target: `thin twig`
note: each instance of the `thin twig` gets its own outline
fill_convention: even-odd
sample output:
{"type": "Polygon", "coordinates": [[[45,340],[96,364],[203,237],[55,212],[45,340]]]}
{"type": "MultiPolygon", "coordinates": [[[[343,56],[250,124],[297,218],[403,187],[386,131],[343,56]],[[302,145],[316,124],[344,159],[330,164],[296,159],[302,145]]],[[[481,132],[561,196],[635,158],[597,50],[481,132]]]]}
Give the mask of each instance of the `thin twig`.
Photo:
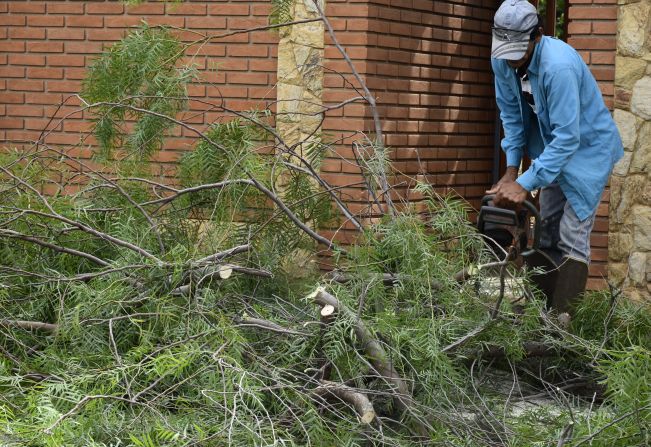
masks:
{"type": "Polygon", "coordinates": [[[255,327],[270,331],[281,334],[292,335],[296,335],[305,337],[310,335],[310,334],[289,329],[279,325],[277,323],[267,320],[246,316],[244,316],[233,326],[238,327],[255,327]]]}
{"type": "Polygon", "coordinates": [[[45,247],[61,253],[69,254],[87,259],[98,265],[106,267],[111,265],[109,263],[88,253],[66,247],[59,246],[34,237],[30,236],[8,229],[0,229],[0,236],[19,239],[45,247]]]}
{"type": "Polygon", "coordinates": [[[137,404],[137,402],[133,400],[117,396],[107,395],[88,395],[83,398],[70,410],[66,413],[60,416],[57,420],[44,430],[45,434],[52,434],[52,431],[62,422],[69,417],[75,414],[88,404],[90,401],[100,399],[111,399],[120,401],[125,402],[131,404],[137,404]]]}
{"type": "Polygon", "coordinates": [[[651,403],[644,406],[633,410],[624,414],[608,423],[592,434],[573,446],[574,447],[578,447],[587,443],[593,440],[597,436],[607,429],[628,418],[640,412],[651,408],[651,403]]]}

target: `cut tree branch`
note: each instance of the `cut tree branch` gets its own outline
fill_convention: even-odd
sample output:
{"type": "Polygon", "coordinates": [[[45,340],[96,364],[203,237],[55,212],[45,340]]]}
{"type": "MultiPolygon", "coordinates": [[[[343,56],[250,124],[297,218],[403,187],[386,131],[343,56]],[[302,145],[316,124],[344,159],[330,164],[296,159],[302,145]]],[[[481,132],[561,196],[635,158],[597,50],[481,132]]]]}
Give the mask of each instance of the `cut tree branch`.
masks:
{"type": "Polygon", "coordinates": [[[361,423],[365,424],[369,424],[376,418],[376,413],[372,403],[366,395],[355,389],[347,385],[324,380],[320,380],[320,385],[313,391],[318,397],[331,395],[352,406],[358,414],[361,423]]]}
{"type": "Polygon", "coordinates": [[[18,328],[29,330],[42,330],[53,333],[57,331],[59,325],[55,324],[35,321],[15,320],[8,320],[4,319],[0,320],[0,324],[7,326],[20,327],[18,328]]]}
{"type": "Polygon", "coordinates": [[[49,242],[8,229],[0,229],[0,236],[18,239],[33,243],[53,250],[59,252],[69,254],[87,259],[94,263],[106,267],[111,265],[107,262],[90,254],[77,250],[56,245],[49,242]]]}
{"type": "MultiPolygon", "coordinates": [[[[378,375],[394,386],[394,400],[397,407],[402,413],[413,412],[415,408],[415,404],[406,382],[397,372],[389,356],[382,345],[373,335],[361,319],[353,312],[339,301],[336,297],[328,293],[323,288],[319,288],[309,296],[317,304],[323,307],[327,306],[331,306],[338,312],[345,315],[349,319],[354,322],[354,331],[357,338],[378,375]]],[[[425,436],[430,430],[423,422],[417,419],[417,422],[420,434],[425,436]]]]}

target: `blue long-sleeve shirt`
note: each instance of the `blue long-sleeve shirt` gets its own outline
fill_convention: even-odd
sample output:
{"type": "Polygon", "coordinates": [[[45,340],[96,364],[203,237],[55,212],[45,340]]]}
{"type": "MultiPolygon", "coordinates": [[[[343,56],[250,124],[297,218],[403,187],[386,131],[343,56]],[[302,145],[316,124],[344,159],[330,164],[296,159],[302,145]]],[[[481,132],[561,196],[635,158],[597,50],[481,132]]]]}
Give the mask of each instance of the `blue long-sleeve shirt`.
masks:
{"type": "Polygon", "coordinates": [[[524,189],[531,191],[558,181],[563,192],[579,219],[584,220],[593,214],[598,205],[604,188],[614,165],[623,155],[623,147],[619,133],[610,113],[604,103],[596,81],[578,53],[569,45],[554,38],[544,36],[536,46],[527,71],[530,81],[536,109],[535,114],[523,98],[519,77],[505,60],[491,59],[495,78],[496,97],[505,134],[502,143],[508,166],[519,166],[525,150],[532,160],[531,166],[516,180],[524,189]]]}

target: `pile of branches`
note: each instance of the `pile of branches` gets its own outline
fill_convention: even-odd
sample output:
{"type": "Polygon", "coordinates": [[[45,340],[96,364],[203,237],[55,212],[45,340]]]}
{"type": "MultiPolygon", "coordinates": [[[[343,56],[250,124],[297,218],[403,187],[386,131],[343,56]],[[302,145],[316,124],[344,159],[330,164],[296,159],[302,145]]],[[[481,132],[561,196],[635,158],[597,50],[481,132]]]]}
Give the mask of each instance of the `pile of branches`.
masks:
{"type": "Polygon", "coordinates": [[[558,326],[519,272],[492,257],[467,219],[465,205],[458,199],[437,196],[425,185],[418,185],[427,205],[427,215],[412,213],[407,203],[400,208],[381,197],[388,196],[381,143],[361,135],[361,144],[381,154],[359,162],[371,195],[391,210],[379,223],[364,228],[332,187],[318,175],[318,160],[328,153],[328,143],[310,144],[308,154],[282,142],[268,113],[244,114],[220,108],[232,117],[201,132],[176,116],[186,105],[185,86],[194,76],[190,69],[178,68],[179,47],[169,30],[144,27],[105,53],[90,70],[78,111],[95,112],[99,149],[91,162],[76,158],[69,149],[47,145],[48,131],[32,147],[3,151],[0,160],[0,306],[0,444],[45,446],[414,445],[641,445],[648,441],[651,418],[651,313],[623,299],[614,290],[587,296],[567,332],[558,326]],[[153,177],[140,161],[156,152],[164,142],[163,134],[176,125],[197,133],[197,142],[172,180],[153,177]],[[356,244],[342,248],[318,233],[319,225],[335,225],[350,221],[359,232],[356,244]],[[472,279],[459,284],[454,274],[473,264],[483,266],[472,279]],[[337,271],[325,274],[317,267],[323,250],[331,255],[337,271]],[[482,286],[496,274],[501,286],[491,291],[482,286]]]}

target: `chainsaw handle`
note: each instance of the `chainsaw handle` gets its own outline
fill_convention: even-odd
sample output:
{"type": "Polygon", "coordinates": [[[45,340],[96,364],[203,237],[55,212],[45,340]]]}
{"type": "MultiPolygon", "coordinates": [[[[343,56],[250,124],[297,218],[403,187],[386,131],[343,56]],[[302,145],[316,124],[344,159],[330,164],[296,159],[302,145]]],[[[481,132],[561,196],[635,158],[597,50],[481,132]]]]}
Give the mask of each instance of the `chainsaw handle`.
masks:
{"type": "MultiPolygon", "coordinates": [[[[527,200],[525,200],[522,204],[535,219],[534,228],[533,240],[533,244],[532,249],[536,250],[539,248],[541,229],[541,222],[540,215],[538,210],[532,203],[527,200]]],[[[492,200],[494,200],[495,194],[491,194],[489,195],[485,195],[482,199],[482,206],[486,205],[492,200]]]]}

